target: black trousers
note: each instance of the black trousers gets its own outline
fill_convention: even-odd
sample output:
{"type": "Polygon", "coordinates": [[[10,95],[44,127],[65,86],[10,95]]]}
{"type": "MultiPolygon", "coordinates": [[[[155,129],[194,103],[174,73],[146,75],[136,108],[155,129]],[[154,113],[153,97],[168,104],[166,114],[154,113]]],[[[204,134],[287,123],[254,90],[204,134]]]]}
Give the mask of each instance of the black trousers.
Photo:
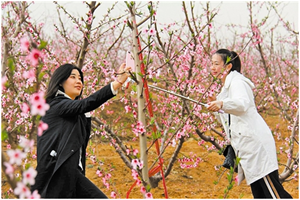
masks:
{"type": "Polygon", "coordinates": [[[278,170],[273,171],[273,172],[251,184],[250,183],[252,193],[254,198],[292,198],[292,196],[286,191],[285,190],[279,180],[278,170]]]}
{"type": "Polygon", "coordinates": [[[109,198],[95,185],[86,177],[81,173],[80,169],[78,169],[76,174],[78,178],[77,177],[76,186],[76,198],[107,198],[105,199],[109,198]]]}

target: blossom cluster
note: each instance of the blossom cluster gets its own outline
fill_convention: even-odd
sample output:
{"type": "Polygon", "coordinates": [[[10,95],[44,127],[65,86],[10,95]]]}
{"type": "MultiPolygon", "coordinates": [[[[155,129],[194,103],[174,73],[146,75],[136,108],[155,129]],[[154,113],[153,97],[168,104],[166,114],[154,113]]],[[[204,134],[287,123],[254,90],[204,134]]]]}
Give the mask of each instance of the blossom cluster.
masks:
{"type": "Polygon", "coordinates": [[[139,161],[138,159],[133,159],[131,162],[133,169],[135,169],[136,171],[137,167],[140,169],[144,168],[143,167],[143,161],[139,161]]]}
{"type": "MultiPolygon", "coordinates": [[[[50,108],[49,104],[47,104],[44,98],[44,92],[38,92],[31,95],[29,101],[30,107],[27,103],[23,103],[21,106],[21,109],[23,114],[27,114],[30,110],[31,111],[31,115],[38,115],[43,116],[45,115],[47,110],[50,108]]],[[[38,127],[38,135],[41,136],[43,132],[44,131],[48,129],[48,125],[42,121],[40,121],[38,127]]]]}
{"type": "Polygon", "coordinates": [[[137,156],[138,152],[139,152],[138,149],[129,150],[131,149],[126,149],[126,154],[129,155],[132,150],[132,154],[135,156],[137,156]]]}
{"type": "Polygon", "coordinates": [[[136,125],[133,124],[131,125],[133,132],[137,137],[142,134],[146,132],[146,130],[142,122],[138,121],[136,125]]]}
{"type": "Polygon", "coordinates": [[[132,172],[132,176],[135,181],[136,179],[136,183],[138,186],[142,186],[140,188],[141,193],[145,196],[146,199],[153,199],[152,193],[146,191],[148,190],[142,185],[141,179],[140,181],[139,176],[136,170],[137,169],[133,169],[131,170],[132,172]]]}
{"type": "Polygon", "coordinates": [[[29,52],[28,56],[27,57],[27,58],[31,63],[32,66],[37,66],[39,63],[41,58],[42,59],[44,57],[43,53],[39,50],[35,48],[34,48],[30,50],[30,42],[27,37],[22,37],[24,38],[21,38],[20,42],[20,46],[22,51],[27,53],[29,52]]]}
{"type": "MultiPolygon", "coordinates": [[[[6,168],[5,172],[12,180],[14,177],[14,172],[15,174],[17,168],[21,166],[23,161],[27,156],[27,151],[28,151],[32,148],[34,144],[34,140],[29,140],[23,136],[21,136],[19,146],[23,148],[23,150],[19,149],[14,149],[16,150],[9,149],[7,150],[7,154],[9,157],[9,162],[4,162],[4,164],[6,168]]],[[[22,180],[18,182],[16,187],[14,190],[14,194],[19,196],[20,199],[28,198],[33,199],[31,198],[36,199],[40,198],[40,194],[39,196],[37,189],[32,194],[28,186],[34,184],[35,182],[35,178],[37,174],[37,172],[34,168],[30,167],[24,171],[23,172],[22,180]]]]}
{"type": "Polygon", "coordinates": [[[189,158],[187,157],[180,158],[179,157],[178,162],[180,162],[180,166],[182,169],[186,169],[195,168],[199,165],[199,163],[203,161],[200,157],[196,157],[195,153],[194,155],[191,155],[193,156],[189,158]]]}
{"type": "Polygon", "coordinates": [[[30,111],[33,116],[36,115],[44,116],[45,115],[47,110],[50,108],[49,104],[47,104],[45,99],[44,96],[44,92],[36,92],[30,96],[30,100],[29,101],[30,105],[29,107],[27,103],[23,103],[21,107],[21,109],[23,113],[27,113],[30,111]]]}

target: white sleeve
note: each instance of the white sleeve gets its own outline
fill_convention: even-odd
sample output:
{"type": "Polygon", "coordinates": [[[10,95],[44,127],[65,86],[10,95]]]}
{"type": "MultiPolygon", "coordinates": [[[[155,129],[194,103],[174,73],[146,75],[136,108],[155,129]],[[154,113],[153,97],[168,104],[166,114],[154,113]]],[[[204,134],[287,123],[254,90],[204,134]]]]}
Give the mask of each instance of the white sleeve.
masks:
{"type": "Polygon", "coordinates": [[[222,110],[226,113],[232,114],[235,115],[241,115],[245,113],[250,106],[251,104],[251,97],[252,91],[250,87],[246,82],[241,80],[237,80],[237,81],[232,82],[229,88],[229,97],[222,100],[223,101],[223,105],[222,110]]]}
{"type": "Polygon", "coordinates": [[[111,82],[110,87],[111,85],[111,90],[114,95],[117,95],[118,94],[118,90],[114,90],[113,85],[111,82]]]}

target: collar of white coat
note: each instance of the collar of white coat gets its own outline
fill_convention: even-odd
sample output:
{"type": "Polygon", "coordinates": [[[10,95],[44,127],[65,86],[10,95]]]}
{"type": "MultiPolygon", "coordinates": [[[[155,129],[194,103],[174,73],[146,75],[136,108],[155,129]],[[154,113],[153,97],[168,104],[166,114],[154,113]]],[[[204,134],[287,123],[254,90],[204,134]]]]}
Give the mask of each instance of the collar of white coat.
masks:
{"type": "Polygon", "coordinates": [[[233,72],[230,72],[227,76],[225,80],[224,88],[228,89],[231,83],[234,79],[237,80],[235,79],[240,79],[246,82],[252,89],[256,87],[255,86],[252,82],[251,80],[250,80],[240,73],[236,71],[231,71],[233,72]]]}
{"type": "Polygon", "coordinates": [[[72,98],[65,93],[60,90],[58,90],[55,96],[59,95],[59,94],[63,95],[68,98],[70,99],[72,98]]]}

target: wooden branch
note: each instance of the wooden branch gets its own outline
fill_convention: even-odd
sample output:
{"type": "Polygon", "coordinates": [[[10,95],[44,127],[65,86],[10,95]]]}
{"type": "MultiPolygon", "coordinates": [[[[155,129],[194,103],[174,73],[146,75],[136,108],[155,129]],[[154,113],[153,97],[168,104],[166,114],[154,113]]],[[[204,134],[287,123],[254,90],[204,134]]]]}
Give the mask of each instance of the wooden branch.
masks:
{"type": "Polygon", "coordinates": [[[202,132],[198,129],[196,129],[196,132],[199,137],[205,141],[212,143],[217,149],[221,149],[221,145],[220,147],[219,143],[216,142],[216,140],[212,140],[210,136],[208,136],[204,135],[204,132],[202,132]]]}
{"type": "MultiPolygon", "coordinates": [[[[80,50],[79,55],[76,61],[76,63],[77,67],[81,69],[83,66],[85,57],[88,50],[87,48],[90,43],[89,40],[91,31],[90,33],[90,31],[92,24],[93,23],[89,24],[87,21],[86,24],[87,29],[84,33],[84,36],[83,43],[80,50]]],[[[90,6],[90,11],[92,16],[93,14],[94,10],[95,11],[94,7],[95,7],[96,2],[92,2],[90,6]]]]}
{"type": "Polygon", "coordinates": [[[125,29],[125,25],[124,24],[120,34],[119,35],[119,36],[108,49],[107,52],[108,53],[116,43],[120,40],[123,33],[125,29]]]}
{"type": "MultiPolygon", "coordinates": [[[[96,117],[92,117],[92,121],[96,122],[99,126],[103,126],[106,132],[111,139],[115,139],[118,145],[112,142],[111,143],[114,147],[116,151],[119,155],[125,164],[126,164],[127,168],[128,166],[131,170],[132,168],[130,157],[126,156],[126,148],[122,142],[122,141],[107,125],[102,122],[96,117]]],[[[92,122],[92,126],[95,128],[99,128],[99,127],[95,125],[92,122]]]]}
{"type": "Polygon", "coordinates": [[[299,110],[298,108],[296,115],[296,119],[294,122],[291,137],[291,144],[289,150],[289,152],[291,156],[292,157],[288,158],[286,166],[284,170],[279,176],[280,181],[282,182],[291,175],[294,171],[293,167],[296,163],[298,166],[299,160],[299,151],[297,154],[296,159],[293,160],[293,156],[294,146],[296,132],[298,133],[297,131],[299,127],[299,110]]]}
{"type": "Polygon", "coordinates": [[[99,126],[103,126],[105,131],[112,137],[115,139],[120,146],[123,151],[123,152],[127,152],[126,151],[127,148],[123,145],[122,141],[109,127],[109,126],[100,121],[100,119],[96,117],[92,117],[92,119],[91,117],[92,121],[96,122],[99,126]]]}
{"type": "Polygon", "coordinates": [[[138,27],[147,21],[151,16],[150,14],[149,16],[148,16],[140,22],[137,24],[137,28],[138,27]]]}

